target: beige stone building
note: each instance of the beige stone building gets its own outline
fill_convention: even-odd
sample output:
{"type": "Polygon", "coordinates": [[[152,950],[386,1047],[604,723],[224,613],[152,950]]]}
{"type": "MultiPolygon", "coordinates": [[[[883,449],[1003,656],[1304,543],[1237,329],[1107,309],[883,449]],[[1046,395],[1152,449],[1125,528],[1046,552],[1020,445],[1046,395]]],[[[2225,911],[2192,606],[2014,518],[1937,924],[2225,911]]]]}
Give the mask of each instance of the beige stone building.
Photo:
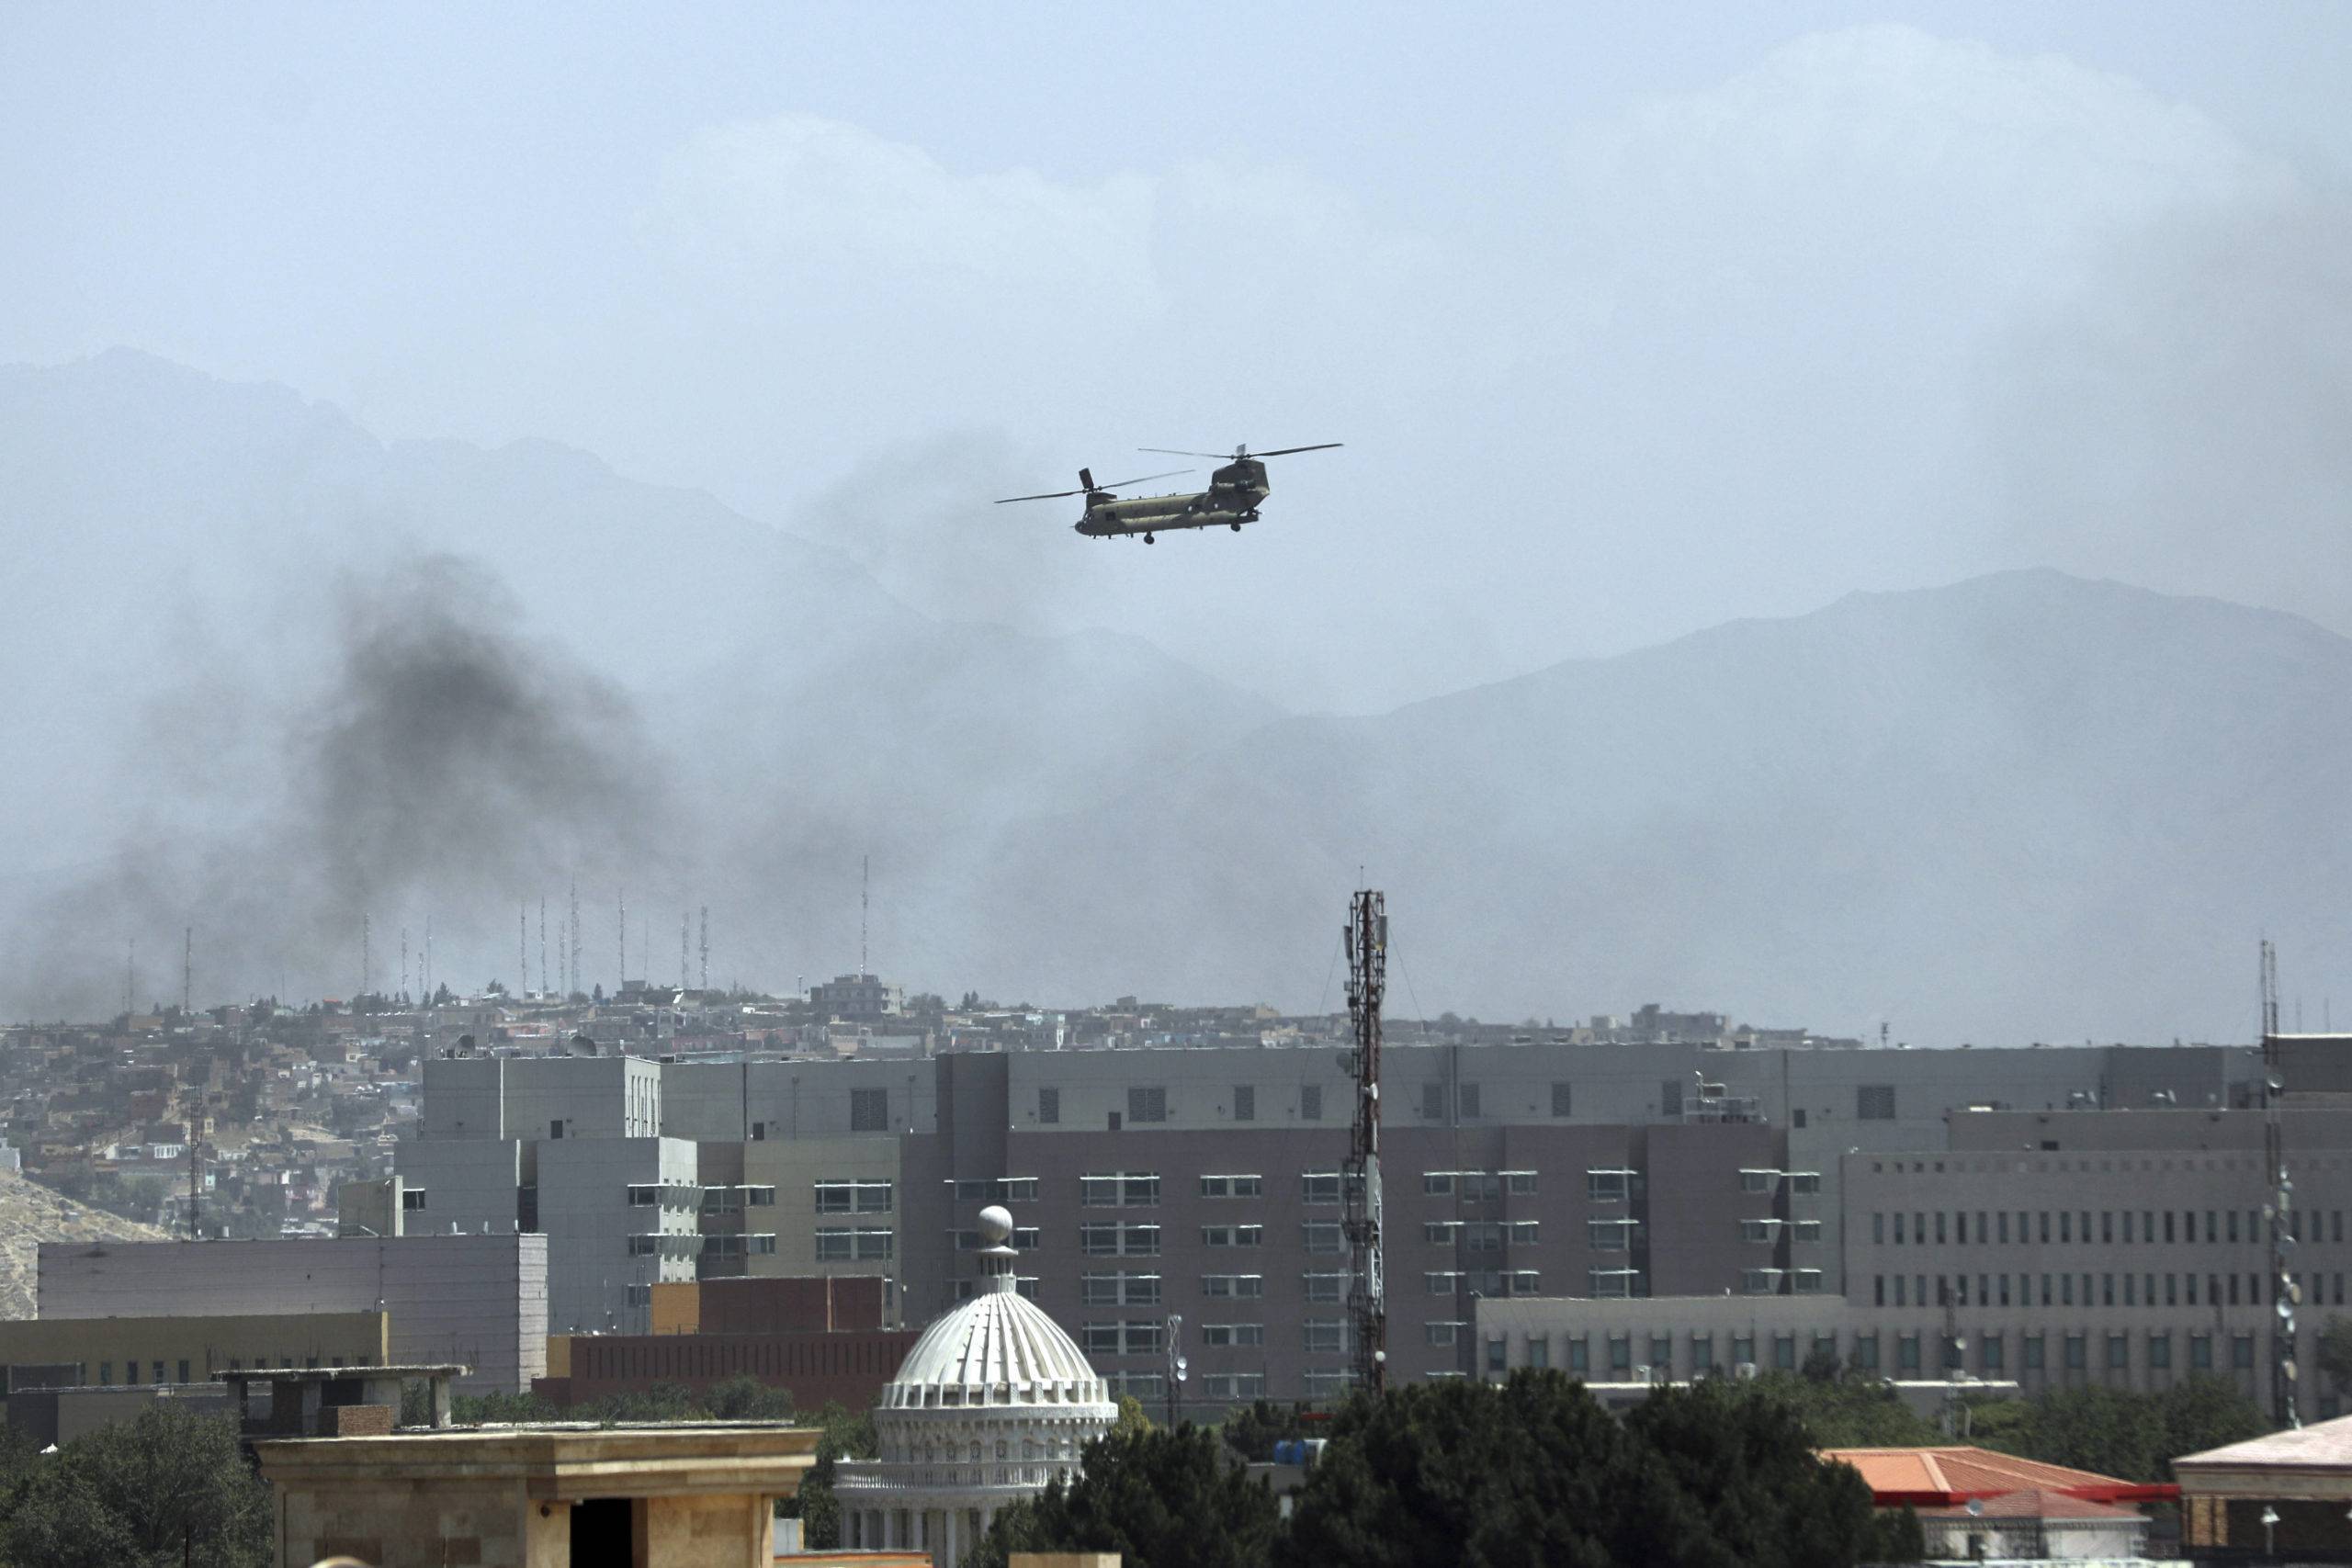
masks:
{"type": "Polygon", "coordinates": [[[771,1568],[775,1503],[794,1495],[813,1457],[819,1432],[768,1424],[599,1427],[559,1426],[401,1433],[379,1437],[269,1440],[256,1445],[263,1475],[275,1490],[275,1559],[281,1568],[300,1568],[330,1557],[353,1556],[375,1568],[437,1568],[458,1562],[483,1568],[771,1568]]]}

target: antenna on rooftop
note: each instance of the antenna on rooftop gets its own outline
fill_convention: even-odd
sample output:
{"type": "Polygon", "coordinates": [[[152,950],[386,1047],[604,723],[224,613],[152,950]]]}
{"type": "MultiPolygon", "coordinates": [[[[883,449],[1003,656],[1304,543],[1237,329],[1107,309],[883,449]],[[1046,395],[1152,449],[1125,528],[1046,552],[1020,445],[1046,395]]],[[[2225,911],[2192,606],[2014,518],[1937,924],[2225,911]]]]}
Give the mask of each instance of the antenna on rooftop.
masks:
{"type": "Polygon", "coordinates": [[[619,984],[625,986],[627,977],[626,947],[626,891],[624,886],[619,890],[618,904],[618,932],[619,984]]]}
{"type": "Polygon", "coordinates": [[[135,1010],[136,975],[136,941],[135,936],[129,940],[126,964],[126,976],[124,995],[124,1010],[127,1019],[135,1010]]]}
{"type": "Polygon", "coordinates": [[[2278,1024],[2278,990],[2275,946],[2266,938],[2260,943],[2259,970],[2265,1122],[2264,1139],[2271,1196],[2264,1210],[2268,1224],[2273,1301],[2277,1320],[2271,1338],[2273,1419],[2285,1427],[2301,1427],[2296,1400],[2295,1310],[2301,1292],[2290,1268],[2290,1251],[2294,1245],[2291,1179],[2284,1160],[2281,1102],[2284,1087],[2278,1024]]]}
{"type": "Polygon", "coordinates": [[[183,987],[182,1016],[184,1020],[189,1016],[192,1010],[192,926],[186,928],[184,935],[183,987]]]}
{"type": "Polygon", "coordinates": [[[870,973],[868,965],[868,940],[870,904],[870,855],[862,856],[861,916],[861,931],[859,974],[863,976],[870,973]]]}
{"type": "Polygon", "coordinates": [[[370,916],[363,910],[362,950],[362,982],[359,993],[364,997],[369,993],[371,983],[371,965],[372,962],[371,942],[372,935],[370,916]]]}
{"type": "Polygon", "coordinates": [[[708,906],[702,906],[700,911],[699,967],[699,987],[706,991],[709,988],[708,956],[709,949],[708,906]]]}
{"type": "Polygon", "coordinates": [[[401,931],[400,996],[404,1004],[408,998],[410,980],[409,931],[403,926],[401,931]]]}
{"type": "Polygon", "coordinates": [[[540,976],[541,981],[540,989],[542,996],[549,994],[548,955],[547,925],[547,902],[543,893],[539,899],[540,976]]]}
{"type": "Polygon", "coordinates": [[[680,942],[680,969],[679,990],[684,991],[689,987],[689,951],[690,916],[682,910],[680,942]]]}
{"type": "Polygon", "coordinates": [[[528,964],[527,959],[529,927],[527,900],[518,907],[518,966],[514,995],[518,998],[528,992],[528,964]]]}

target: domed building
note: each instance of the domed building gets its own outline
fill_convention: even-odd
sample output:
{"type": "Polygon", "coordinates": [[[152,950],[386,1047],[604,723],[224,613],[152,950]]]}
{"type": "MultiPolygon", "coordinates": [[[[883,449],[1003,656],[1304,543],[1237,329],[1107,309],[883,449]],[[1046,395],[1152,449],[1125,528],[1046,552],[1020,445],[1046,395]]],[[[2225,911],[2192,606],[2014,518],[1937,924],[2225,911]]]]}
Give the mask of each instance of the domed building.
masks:
{"type": "Polygon", "coordinates": [[[842,1546],[851,1550],[926,1551],[942,1568],[954,1568],[1002,1506],[1040,1493],[1053,1478],[1076,1476],[1083,1445],[1109,1431],[1118,1413],[1107,1387],[1069,1337],[1041,1309],[1016,1292],[1012,1214],[991,1205],[978,1215],[983,1276],[976,1294],[934,1321],[918,1340],[875,1408],[878,1459],[839,1463],[833,1485],[842,1517],[842,1546]]]}

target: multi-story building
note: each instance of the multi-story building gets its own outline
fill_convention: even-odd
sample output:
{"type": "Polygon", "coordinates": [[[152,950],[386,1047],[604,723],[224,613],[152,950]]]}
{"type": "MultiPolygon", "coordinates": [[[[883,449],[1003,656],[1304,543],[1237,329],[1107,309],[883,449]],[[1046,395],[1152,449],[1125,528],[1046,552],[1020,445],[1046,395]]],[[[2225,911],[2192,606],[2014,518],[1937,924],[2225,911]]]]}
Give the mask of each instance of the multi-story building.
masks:
{"type": "MultiPolygon", "coordinates": [[[[903,1320],[927,1320],[968,1290],[976,1236],[956,1218],[992,1201],[1015,1213],[1016,1285],[1057,1318],[1117,1389],[1160,1399],[1173,1315],[1193,1373],[1184,1394],[1201,1405],[1334,1393],[1350,1375],[1340,1181],[1353,1089],[1335,1052],[1320,1044],[951,1055],[926,1060],[659,1062],[623,1057],[447,1057],[426,1061],[420,1135],[401,1148],[402,1177],[427,1190],[412,1229],[543,1228],[549,1235],[551,1326],[646,1331],[652,1284],[685,1277],[875,1273],[892,1280],[903,1320]]],[[[1820,1298],[1825,1310],[1896,1272],[1868,1216],[1895,1211],[1894,1166],[1951,1161],[1957,1127],[2023,1138],[2003,1117],[2137,1125],[2157,1106],[2199,1117],[2250,1103],[2260,1064],[2251,1049],[1729,1050],[1681,1043],[1420,1045],[1407,1040],[1386,1053],[1384,1149],[1391,1375],[1416,1378],[1478,1373],[1487,1352],[1473,1329],[1481,1303],[1541,1296],[1603,1303],[1700,1296],[1820,1298]]],[[[1935,1275],[1925,1252],[1902,1256],[1906,1279],[1935,1275]]],[[[2035,1206],[1986,1191],[1986,1213],[2035,1206]]]]}

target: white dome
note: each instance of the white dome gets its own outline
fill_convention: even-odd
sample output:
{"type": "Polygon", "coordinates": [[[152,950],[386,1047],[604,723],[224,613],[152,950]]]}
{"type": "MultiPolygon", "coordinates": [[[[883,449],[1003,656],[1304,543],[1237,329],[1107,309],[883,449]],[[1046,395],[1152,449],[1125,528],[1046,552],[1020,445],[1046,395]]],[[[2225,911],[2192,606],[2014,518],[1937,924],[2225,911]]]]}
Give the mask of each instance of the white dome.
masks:
{"type": "Polygon", "coordinates": [[[880,1409],[1030,1405],[1112,1406],[1108,1389],[1073,1341],[1042,1309],[1010,1289],[988,1290],[983,1291],[933,1322],[912,1348],[879,1401],[880,1409]]]}

